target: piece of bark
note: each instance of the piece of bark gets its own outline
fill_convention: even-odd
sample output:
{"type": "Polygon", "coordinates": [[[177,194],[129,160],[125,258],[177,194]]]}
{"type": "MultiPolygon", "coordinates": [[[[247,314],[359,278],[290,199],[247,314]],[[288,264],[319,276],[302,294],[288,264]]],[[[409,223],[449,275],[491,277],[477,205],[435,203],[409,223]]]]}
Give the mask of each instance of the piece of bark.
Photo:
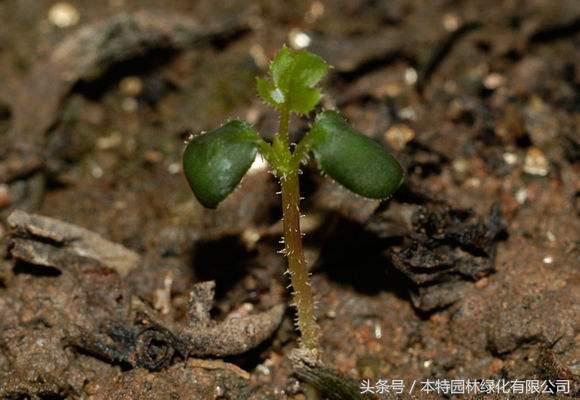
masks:
{"type": "Polygon", "coordinates": [[[270,337],[280,324],[284,314],[285,309],[284,305],[278,305],[265,312],[240,318],[233,318],[227,319],[218,324],[203,327],[189,328],[181,330],[178,334],[182,339],[187,340],[190,354],[195,356],[202,357],[214,356],[221,357],[243,353],[251,349],[256,347],[270,337]]]}
{"type": "MultiPolygon", "coordinates": [[[[154,370],[162,369],[170,365],[176,355],[184,359],[191,356],[202,357],[219,357],[240,354],[254,348],[269,338],[279,326],[284,315],[285,306],[278,305],[265,312],[238,318],[227,318],[219,323],[210,320],[210,311],[213,304],[215,282],[203,282],[195,285],[191,293],[188,314],[191,320],[187,325],[173,324],[160,321],[152,316],[156,314],[143,304],[133,306],[136,312],[132,319],[102,321],[97,332],[80,331],[68,338],[72,345],[109,362],[154,370]]],[[[140,256],[120,245],[107,241],[97,234],[86,229],[51,218],[31,214],[21,211],[14,211],[7,220],[10,231],[10,253],[14,258],[37,265],[75,272],[85,266],[109,268],[118,272],[120,276],[125,276],[141,262],[140,256]]]]}
{"type": "Polygon", "coordinates": [[[110,363],[133,367],[140,367],[155,371],[169,367],[175,358],[184,359],[191,357],[222,357],[240,354],[254,348],[269,338],[280,325],[285,309],[284,305],[278,305],[265,312],[234,319],[228,319],[219,323],[199,324],[186,327],[157,320],[144,303],[134,305],[139,309],[133,320],[118,320],[104,321],[97,332],[89,332],[83,331],[68,338],[70,344],[86,353],[93,355],[110,363]]]}
{"type": "Polygon", "coordinates": [[[17,210],[10,215],[7,220],[10,231],[10,254],[15,258],[36,265],[55,268],[59,270],[78,268],[84,265],[96,266],[115,270],[122,278],[139,265],[141,258],[138,254],[118,244],[110,242],[99,235],[84,228],[51,218],[32,214],[17,210]]]}
{"type": "Polygon", "coordinates": [[[295,349],[290,353],[289,357],[296,375],[299,379],[311,385],[323,394],[327,398],[334,400],[378,400],[378,396],[362,393],[358,382],[341,376],[336,372],[324,365],[316,351],[305,349],[295,349]]]}
{"type": "MultiPolygon", "coordinates": [[[[447,205],[431,205],[419,207],[411,215],[411,226],[408,232],[403,234],[403,239],[400,245],[392,246],[387,249],[386,253],[393,267],[404,274],[411,282],[409,289],[414,306],[424,312],[429,312],[448,306],[461,298],[465,282],[475,281],[495,271],[495,256],[497,244],[503,237],[506,227],[498,206],[494,206],[486,218],[479,217],[471,210],[453,208],[447,205]]],[[[387,237],[388,224],[381,224],[381,216],[376,215],[368,229],[382,237],[387,237]]]]}

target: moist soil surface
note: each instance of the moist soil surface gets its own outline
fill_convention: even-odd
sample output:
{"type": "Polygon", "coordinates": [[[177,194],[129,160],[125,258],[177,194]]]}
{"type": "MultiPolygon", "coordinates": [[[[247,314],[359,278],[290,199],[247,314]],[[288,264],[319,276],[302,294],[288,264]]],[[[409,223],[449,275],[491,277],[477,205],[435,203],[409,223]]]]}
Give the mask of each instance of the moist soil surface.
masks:
{"type": "MultiPolygon", "coordinates": [[[[318,173],[314,161],[305,166],[301,177],[306,255],[310,264],[321,329],[320,349],[325,365],[358,386],[361,380],[402,380],[416,398],[454,397],[420,390],[425,379],[567,380],[569,398],[580,394],[580,297],[578,268],[580,264],[580,1],[564,1],[284,1],[84,1],[68,2],[4,0],[0,2],[0,330],[0,399],[305,399],[304,388],[287,357],[298,342],[289,301],[284,260],[280,254],[281,212],[276,180],[261,163],[255,163],[239,188],[216,210],[206,210],[193,198],[180,167],[186,137],[236,118],[248,120],[268,139],[277,127],[277,115],[256,98],[255,83],[280,45],[303,46],[325,58],[334,68],[322,84],[325,95],[320,108],[338,108],[353,125],[392,152],[406,169],[405,185],[391,198],[381,202],[357,197],[318,173]]],[[[295,139],[305,133],[312,118],[293,121],[295,139]]]]}

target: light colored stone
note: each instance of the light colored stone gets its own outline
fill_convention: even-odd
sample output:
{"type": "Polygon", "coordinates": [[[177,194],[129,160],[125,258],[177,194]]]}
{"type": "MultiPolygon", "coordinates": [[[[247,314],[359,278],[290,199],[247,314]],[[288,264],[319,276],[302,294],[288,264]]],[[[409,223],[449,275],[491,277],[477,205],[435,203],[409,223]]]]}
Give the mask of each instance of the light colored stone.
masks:
{"type": "Polygon", "coordinates": [[[72,4],[64,2],[58,2],[49,9],[48,16],[49,21],[55,26],[59,28],[68,28],[77,25],[80,19],[80,15],[78,11],[72,4]]]}

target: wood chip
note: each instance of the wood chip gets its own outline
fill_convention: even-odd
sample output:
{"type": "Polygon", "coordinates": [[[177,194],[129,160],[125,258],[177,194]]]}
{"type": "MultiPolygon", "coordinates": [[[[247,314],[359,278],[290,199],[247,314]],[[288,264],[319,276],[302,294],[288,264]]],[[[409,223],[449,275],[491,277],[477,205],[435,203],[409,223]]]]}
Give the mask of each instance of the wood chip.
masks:
{"type": "Polygon", "coordinates": [[[37,265],[55,268],[59,270],[82,267],[84,265],[99,266],[111,269],[123,277],[138,266],[141,261],[141,256],[121,245],[110,242],[99,235],[84,228],[51,218],[27,213],[23,211],[16,210],[6,219],[10,230],[10,253],[14,258],[37,265]]]}

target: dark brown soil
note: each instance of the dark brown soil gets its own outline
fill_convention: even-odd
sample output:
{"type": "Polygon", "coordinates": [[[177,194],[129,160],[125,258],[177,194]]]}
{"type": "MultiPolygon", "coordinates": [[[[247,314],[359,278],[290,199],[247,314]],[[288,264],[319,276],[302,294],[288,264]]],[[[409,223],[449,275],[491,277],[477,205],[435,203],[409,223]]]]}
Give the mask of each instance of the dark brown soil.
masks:
{"type": "MultiPolygon", "coordinates": [[[[323,56],[335,67],[324,82],[323,108],[339,108],[352,124],[390,149],[407,169],[406,183],[393,198],[379,204],[350,194],[308,166],[303,174],[305,244],[317,295],[323,359],[328,366],[353,380],[404,379],[407,385],[427,379],[512,379],[569,380],[571,398],[580,395],[580,57],[580,4],[577,0],[499,1],[227,1],[69,1],[81,18],[69,27],[58,27],[51,15],[52,1],[0,1],[0,311],[0,399],[305,399],[287,355],[298,345],[289,308],[277,330],[276,305],[288,304],[283,258],[279,255],[280,217],[277,183],[265,169],[253,168],[238,190],[215,211],[206,210],[194,200],[181,171],[183,141],[190,133],[213,128],[230,118],[248,119],[267,137],[275,130],[277,116],[255,97],[254,77],[263,73],[275,51],[302,31],[311,39],[309,49],[323,56]],[[197,285],[202,314],[191,313],[193,283],[215,280],[215,301],[197,285]],[[7,219],[16,209],[53,218],[58,227],[39,220],[7,219]],[[101,238],[58,221],[85,228],[101,238]]],[[[298,136],[307,124],[296,121],[298,136]]],[[[429,397],[417,389],[414,396],[429,397]]]]}

